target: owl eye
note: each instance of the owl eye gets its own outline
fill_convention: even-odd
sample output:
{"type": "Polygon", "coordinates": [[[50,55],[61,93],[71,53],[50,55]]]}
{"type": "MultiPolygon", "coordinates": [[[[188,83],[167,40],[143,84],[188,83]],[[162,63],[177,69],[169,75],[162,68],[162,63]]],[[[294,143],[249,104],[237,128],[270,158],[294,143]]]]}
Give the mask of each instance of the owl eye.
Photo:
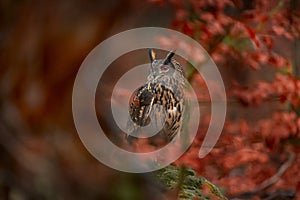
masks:
{"type": "Polygon", "coordinates": [[[169,68],[169,66],[167,65],[162,65],[161,68],[162,71],[167,71],[169,68]]]}

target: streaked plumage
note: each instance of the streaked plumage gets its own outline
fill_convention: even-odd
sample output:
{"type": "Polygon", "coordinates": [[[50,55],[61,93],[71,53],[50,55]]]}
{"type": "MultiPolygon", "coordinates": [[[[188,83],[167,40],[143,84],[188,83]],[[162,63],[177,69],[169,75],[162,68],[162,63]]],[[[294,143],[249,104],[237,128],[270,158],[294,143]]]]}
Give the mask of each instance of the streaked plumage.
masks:
{"type": "Polygon", "coordinates": [[[159,134],[167,138],[170,142],[180,131],[182,123],[182,119],[184,108],[184,94],[183,90],[184,84],[184,74],[181,65],[173,57],[175,52],[170,52],[165,59],[156,60],[154,51],[150,48],[149,53],[151,63],[150,70],[146,83],[135,91],[129,103],[129,113],[134,127],[133,131],[140,127],[148,125],[152,119],[159,123],[165,121],[162,129],[159,134]]]}

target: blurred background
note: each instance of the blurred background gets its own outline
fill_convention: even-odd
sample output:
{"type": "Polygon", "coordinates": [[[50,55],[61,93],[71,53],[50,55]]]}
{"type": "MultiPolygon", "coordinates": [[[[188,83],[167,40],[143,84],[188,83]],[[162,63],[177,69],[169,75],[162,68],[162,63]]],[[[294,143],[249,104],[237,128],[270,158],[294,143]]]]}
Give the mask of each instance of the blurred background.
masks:
{"type": "MultiPolygon", "coordinates": [[[[209,156],[201,160],[196,156],[204,135],[199,134],[191,148],[176,164],[183,164],[196,170],[198,174],[217,184],[231,197],[245,192],[258,190],[268,196],[299,199],[300,185],[300,111],[299,107],[300,85],[300,48],[299,44],[300,22],[299,17],[300,3],[296,0],[288,1],[280,0],[264,1],[228,0],[221,1],[209,0],[198,1],[194,0],[151,0],[147,1],[131,0],[90,1],[79,0],[53,1],[19,0],[15,1],[1,0],[0,5],[0,176],[0,199],[163,199],[163,193],[156,184],[148,179],[146,175],[138,175],[119,172],[105,166],[89,154],[78,137],[72,118],[72,89],[76,74],[83,60],[94,47],[111,35],[133,28],[147,26],[155,26],[169,28],[180,31],[199,41],[214,59],[222,74],[228,94],[227,122],[218,144],[209,156]],[[263,188],[263,184],[273,176],[275,181],[268,181],[268,187],[263,188]]],[[[209,100],[205,99],[202,91],[205,86],[199,74],[190,71],[188,75],[192,85],[198,93],[200,106],[209,106],[209,100]]],[[[205,131],[210,120],[209,112],[203,117],[198,133],[205,131]]],[[[254,198],[264,198],[255,193],[254,198]]]]}

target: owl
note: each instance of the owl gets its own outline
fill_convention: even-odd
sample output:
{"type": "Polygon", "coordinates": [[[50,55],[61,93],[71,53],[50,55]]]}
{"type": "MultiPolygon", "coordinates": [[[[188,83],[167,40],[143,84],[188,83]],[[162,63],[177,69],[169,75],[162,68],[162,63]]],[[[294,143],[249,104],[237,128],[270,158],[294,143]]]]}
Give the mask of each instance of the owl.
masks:
{"type": "Polygon", "coordinates": [[[165,59],[157,59],[153,50],[149,49],[150,64],[148,77],[145,84],[138,88],[132,95],[129,102],[129,110],[130,120],[133,124],[131,131],[135,131],[141,127],[147,126],[153,119],[157,125],[163,123],[162,128],[159,132],[160,136],[164,137],[167,141],[171,141],[180,131],[182,124],[182,120],[184,109],[184,73],[180,63],[177,62],[174,57],[174,52],[169,52],[165,59]]]}

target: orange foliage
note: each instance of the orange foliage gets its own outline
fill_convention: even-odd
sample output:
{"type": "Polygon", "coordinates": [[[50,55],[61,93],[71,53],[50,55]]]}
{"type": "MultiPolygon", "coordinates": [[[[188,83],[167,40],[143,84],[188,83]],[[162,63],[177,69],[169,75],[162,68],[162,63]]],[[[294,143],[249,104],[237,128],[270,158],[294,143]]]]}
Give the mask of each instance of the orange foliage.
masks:
{"type": "MultiPolygon", "coordinates": [[[[269,191],[289,189],[294,190],[300,195],[299,187],[300,183],[299,175],[300,167],[299,153],[300,129],[300,118],[299,114],[300,104],[300,81],[296,74],[297,70],[293,65],[293,54],[290,50],[290,42],[299,39],[300,27],[299,9],[292,7],[292,2],[286,0],[266,1],[218,1],[214,0],[204,1],[187,0],[186,4],[181,4],[177,1],[169,1],[174,7],[176,14],[173,24],[174,28],[196,39],[203,45],[223,71],[229,70],[231,85],[228,86],[228,96],[229,108],[231,102],[237,102],[242,110],[254,111],[259,114],[251,118],[248,112],[238,119],[228,118],[224,129],[218,143],[210,154],[205,158],[200,160],[197,155],[205,129],[208,124],[205,120],[201,120],[202,127],[199,131],[198,138],[187,153],[176,164],[184,163],[197,170],[200,174],[226,188],[227,192],[231,195],[254,191],[266,180],[276,174],[280,167],[286,162],[288,154],[296,154],[295,159],[282,176],[277,177],[277,181],[269,187],[269,191]],[[239,72],[246,71],[247,67],[254,71],[260,78],[251,77],[250,73],[241,78],[239,72]],[[273,71],[269,74],[264,74],[265,80],[261,78],[266,68],[273,71]],[[266,105],[270,113],[264,113],[266,105]]],[[[203,82],[197,75],[192,78],[193,85],[203,86],[203,82]]],[[[199,93],[198,97],[201,101],[207,95],[199,93]]],[[[229,116],[241,114],[239,112],[233,113],[229,110],[229,116]]],[[[260,199],[254,193],[254,199],[260,199]]]]}

